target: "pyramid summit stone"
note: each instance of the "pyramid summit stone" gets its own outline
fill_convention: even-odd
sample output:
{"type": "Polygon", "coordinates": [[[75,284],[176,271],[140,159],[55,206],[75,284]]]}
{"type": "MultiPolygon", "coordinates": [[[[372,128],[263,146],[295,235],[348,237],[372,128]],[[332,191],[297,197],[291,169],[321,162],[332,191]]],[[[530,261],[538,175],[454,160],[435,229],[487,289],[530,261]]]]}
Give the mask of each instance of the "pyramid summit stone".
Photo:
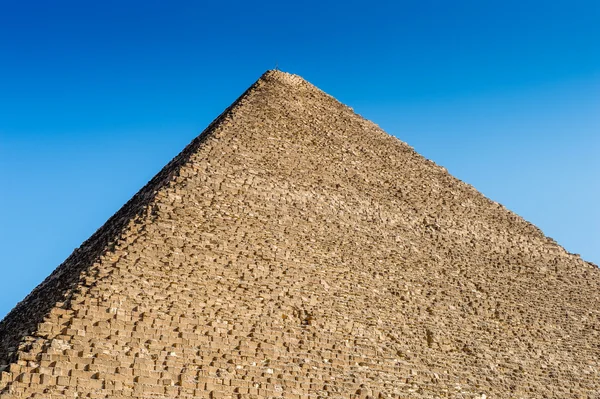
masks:
{"type": "Polygon", "coordinates": [[[533,225],[489,199],[298,76],[269,70],[0,322],[0,398],[439,398],[599,398],[600,392],[600,272],[596,266],[569,253],[533,225]]]}

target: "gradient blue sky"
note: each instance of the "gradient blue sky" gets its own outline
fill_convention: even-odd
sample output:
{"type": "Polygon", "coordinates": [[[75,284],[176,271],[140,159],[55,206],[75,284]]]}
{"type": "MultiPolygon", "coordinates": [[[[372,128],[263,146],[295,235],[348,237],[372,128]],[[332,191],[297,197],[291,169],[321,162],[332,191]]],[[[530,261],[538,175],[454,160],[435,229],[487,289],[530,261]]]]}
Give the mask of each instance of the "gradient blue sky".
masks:
{"type": "Polygon", "coordinates": [[[0,318],[22,299],[259,76],[275,66],[300,75],[348,105],[487,195],[535,224],[569,250],[592,262],[600,263],[600,1],[580,1],[379,1],[251,2],[111,1],[52,1],[0,0],[0,251],[0,318]]]}

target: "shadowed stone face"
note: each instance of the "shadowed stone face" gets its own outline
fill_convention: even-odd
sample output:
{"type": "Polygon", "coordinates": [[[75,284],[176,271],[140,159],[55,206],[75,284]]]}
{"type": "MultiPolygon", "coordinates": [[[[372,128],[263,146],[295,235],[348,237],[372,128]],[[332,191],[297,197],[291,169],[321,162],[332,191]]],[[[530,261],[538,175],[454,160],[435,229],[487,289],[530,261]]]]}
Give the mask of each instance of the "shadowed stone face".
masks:
{"type": "Polygon", "coordinates": [[[421,156],[412,149],[297,76],[270,70],[7,316],[0,326],[0,398],[139,398],[270,397],[293,398],[424,398],[447,397],[474,398],[597,398],[600,393],[600,272],[596,267],[567,252],[533,226],[421,156]]]}

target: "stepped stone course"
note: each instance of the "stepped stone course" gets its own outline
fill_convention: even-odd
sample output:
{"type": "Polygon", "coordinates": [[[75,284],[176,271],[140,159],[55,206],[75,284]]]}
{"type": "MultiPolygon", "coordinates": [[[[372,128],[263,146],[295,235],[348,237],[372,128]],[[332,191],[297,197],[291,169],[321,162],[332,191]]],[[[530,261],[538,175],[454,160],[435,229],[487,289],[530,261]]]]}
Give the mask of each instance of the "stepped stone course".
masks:
{"type": "Polygon", "coordinates": [[[299,77],[277,71],[268,71],[22,302],[0,324],[0,398],[28,398],[600,398],[600,270],[568,252],[534,226],[483,195],[299,77]]]}

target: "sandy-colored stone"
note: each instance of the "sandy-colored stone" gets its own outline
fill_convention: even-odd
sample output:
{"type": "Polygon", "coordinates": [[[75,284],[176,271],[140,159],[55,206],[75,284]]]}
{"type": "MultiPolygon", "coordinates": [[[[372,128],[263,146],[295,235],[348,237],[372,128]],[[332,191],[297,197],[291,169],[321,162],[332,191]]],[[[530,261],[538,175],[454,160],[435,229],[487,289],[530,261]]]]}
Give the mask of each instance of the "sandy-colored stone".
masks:
{"type": "Polygon", "coordinates": [[[0,323],[0,398],[266,398],[600,398],[600,270],[565,250],[531,224],[492,201],[346,107],[297,76],[271,70],[265,74],[40,285],[0,323]]]}

